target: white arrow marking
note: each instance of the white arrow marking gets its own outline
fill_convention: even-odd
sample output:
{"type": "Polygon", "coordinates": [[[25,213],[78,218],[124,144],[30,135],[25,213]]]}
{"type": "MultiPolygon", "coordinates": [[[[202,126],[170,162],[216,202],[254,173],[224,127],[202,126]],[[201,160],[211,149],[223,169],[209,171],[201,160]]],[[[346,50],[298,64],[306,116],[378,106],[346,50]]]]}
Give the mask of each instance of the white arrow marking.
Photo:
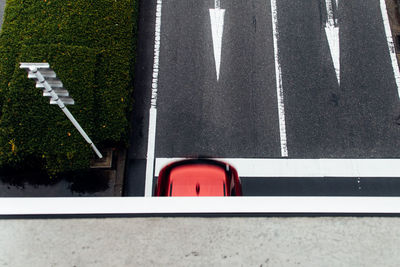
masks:
{"type": "MultiPolygon", "coordinates": [[[[339,32],[339,28],[337,25],[337,19],[334,19],[333,10],[333,5],[332,0],[326,0],[327,17],[328,17],[326,24],[325,30],[328,41],[333,62],[338,82],[339,86],[340,84],[340,51],[339,32]]],[[[336,7],[338,7],[338,0],[336,0],[336,7]]]]}
{"type": "Polygon", "coordinates": [[[224,17],[225,11],[224,9],[220,9],[220,2],[219,0],[215,0],[215,9],[209,9],[210,13],[211,25],[212,33],[213,45],[215,64],[216,67],[217,81],[219,80],[220,66],[221,59],[222,37],[223,33],[224,17]]]}

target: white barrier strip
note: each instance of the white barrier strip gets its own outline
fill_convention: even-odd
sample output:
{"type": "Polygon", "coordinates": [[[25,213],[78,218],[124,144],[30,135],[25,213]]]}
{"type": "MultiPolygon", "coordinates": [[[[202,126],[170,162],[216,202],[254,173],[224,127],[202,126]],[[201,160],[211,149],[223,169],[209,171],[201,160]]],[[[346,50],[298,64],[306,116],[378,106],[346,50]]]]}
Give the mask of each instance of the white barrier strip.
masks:
{"type": "Polygon", "coordinates": [[[0,198],[0,215],[34,215],[103,214],[182,214],[190,213],[195,214],[202,213],[215,214],[234,213],[238,214],[243,213],[353,213],[400,213],[400,197],[197,197],[155,197],[151,198],[141,197],[125,197],[121,198],[0,198]]]}
{"type": "MultiPolygon", "coordinates": [[[[216,160],[227,162],[236,168],[240,177],[400,177],[400,159],[264,159],[242,158],[220,158],[216,160]]],[[[161,168],[168,164],[183,158],[156,158],[155,175],[158,176],[161,168]]]]}

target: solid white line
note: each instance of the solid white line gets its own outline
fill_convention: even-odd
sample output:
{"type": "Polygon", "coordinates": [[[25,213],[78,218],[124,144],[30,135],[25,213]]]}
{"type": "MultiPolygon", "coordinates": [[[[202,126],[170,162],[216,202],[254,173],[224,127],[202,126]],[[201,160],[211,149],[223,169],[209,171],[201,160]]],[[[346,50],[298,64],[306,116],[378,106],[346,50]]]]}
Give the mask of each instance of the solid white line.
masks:
{"type": "Polygon", "coordinates": [[[148,198],[144,197],[96,198],[83,198],[0,198],[0,215],[40,215],[83,214],[171,214],[189,213],[191,214],[206,213],[218,214],[231,213],[324,213],[400,213],[400,197],[162,197],[164,198],[156,197],[148,198]]]}
{"type": "Polygon", "coordinates": [[[154,173],[155,146],[156,126],[157,113],[157,109],[153,107],[151,107],[149,113],[150,111],[149,120],[148,145],[147,152],[146,170],[145,185],[145,195],[146,197],[150,197],[152,196],[152,192],[154,173]]]}
{"type": "MultiPolygon", "coordinates": [[[[242,158],[220,158],[216,159],[230,164],[236,168],[240,177],[400,177],[400,159],[264,159],[242,158]]],[[[159,175],[161,168],[172,162],[182,159],[183,158],[156,158],[155,175],[159,175]]]]}
{"type": "Polygon", "coordinates": [[[152,85],[151,106],[149,112],[149,123],[148,140],[147,155],[145,183],[145,197],[152,197],[152,188],[154,173],[155,144],[156,130],[157,104],[158,77],[159,73],[159,60],[160,40],[161,22],[161,18],[162,0],[157,0],[156,13],[155,31],[154,54],[153,70],[152,81],[152,85]]]}
{"type": "Polygon", "coordinates": [[[398,92],[398,96],[400,97],[400,73],[398,65],[396,53],[392,35],[388,16],[387,11],[385,0],[380,0],[380,7],[383,21],[386,35],[387,39],[388,46],[391,59],[392,65],[393,70],[396,83],[398,92]]]}
{"type": "Polygon", "coordinates": [[[272,16],[273,36],[274,49],[275,67],[276,80],[277,94],[278,110],[279,120],[280,138],[281,150],[281,157],[288,157],[287,140],[286,131],[285,114],[284,101],[282,79],[282,75],[280,63],[279,59],[278,44],[279,34],[277,28],[277,24],[278,22],[277,17],[277,13],[276,0],[271,0],[271,12],[272,16]]]}

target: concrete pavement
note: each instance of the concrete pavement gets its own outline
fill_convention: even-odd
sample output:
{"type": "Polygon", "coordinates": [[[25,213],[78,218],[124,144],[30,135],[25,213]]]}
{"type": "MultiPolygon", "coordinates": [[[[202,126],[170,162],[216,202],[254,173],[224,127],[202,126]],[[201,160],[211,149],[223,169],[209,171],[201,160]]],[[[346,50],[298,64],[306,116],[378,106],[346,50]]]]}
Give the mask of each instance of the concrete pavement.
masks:
{"type": "Polygon", "coordinates": [[[0,266],[181,266],[398,266],[400,256],[398,252],[400,243],[400,218],[342,218],[327,217],[323,218],[126,218],[102,219],[0,220],[0,266]]]}

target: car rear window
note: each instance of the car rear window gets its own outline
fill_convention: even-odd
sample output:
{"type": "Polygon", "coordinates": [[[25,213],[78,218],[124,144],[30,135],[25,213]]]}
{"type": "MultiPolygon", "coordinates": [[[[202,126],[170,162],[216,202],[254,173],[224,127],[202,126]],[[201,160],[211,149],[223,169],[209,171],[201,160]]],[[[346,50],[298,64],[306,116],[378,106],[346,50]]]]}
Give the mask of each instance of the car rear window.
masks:
{"type": "Polygon", "coordinates": [[[168,195],[171,196],[225,196],[227,191],[226,188],[226,175],[225,171],[221,168],[216,166],[208,165],[190,165],[188,166],[180,166],[173,169],[170,174],[170,183],[168,195]]]}

